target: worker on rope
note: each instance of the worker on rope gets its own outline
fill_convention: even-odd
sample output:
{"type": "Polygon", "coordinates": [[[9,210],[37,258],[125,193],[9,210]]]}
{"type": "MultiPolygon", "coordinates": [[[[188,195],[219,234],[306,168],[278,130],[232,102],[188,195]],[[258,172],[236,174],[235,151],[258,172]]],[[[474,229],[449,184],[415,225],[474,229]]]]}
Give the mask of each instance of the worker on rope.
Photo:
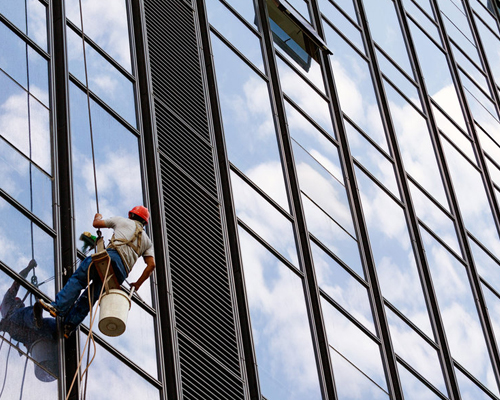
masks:
{"type": "MultiPolygon", "coordinates": [[[[120,285],[126,279],[138,258],[142,256],[146,264],[145,269],[137,281],[131,284],[137,291],[146,279],[147,280],[155,268],[155,262],[152,242],[143,229],[149,220],[149,210],[142,206],[136,206],[129,213],[129,218],[117,217],[103,219],[100,213],[95,214],[93,225],[96,229],[105,228],[112,228],[114,233],[106,250],[110,258],[114,274],[120,285]]],[[[77,269],[60,292],[56,294],[56,300],[50,304],[39,300],[42,307],[55,317],[61,317],[63,321],[64,336],[68,338],[89,313],[88,291],[86,290],[80,295],[81,291],[87,287],[88,283],[87,273],[93,259],[89,256],[82,261],[77,269]]],[[[90,290],[93,294],[92,305],[97,301],[103,284],[95,268],[91,268],[90,274],[92,281],[90,290]]]]}
{"type": "MultiPolygon", "coordinates": [[[[25,306],[24,302],[17,296],[20,286],[19,281],[15,281],[5,294],[0,306],[0,311],[2,318],[0,322],[0,331],[9,333],[11,339],[24,344],[29,351],[31,345],[40,339],[49,339],[51,340],[56,338],[56,321],[52,318],[43,318],[43,310],[40,304],[36,302],[34,306],[25,306]]],[[[26,268],[25,268],[18,274],[25,279],[30,271],[37,266],[36,260],[31,260],[26,268]]]]}

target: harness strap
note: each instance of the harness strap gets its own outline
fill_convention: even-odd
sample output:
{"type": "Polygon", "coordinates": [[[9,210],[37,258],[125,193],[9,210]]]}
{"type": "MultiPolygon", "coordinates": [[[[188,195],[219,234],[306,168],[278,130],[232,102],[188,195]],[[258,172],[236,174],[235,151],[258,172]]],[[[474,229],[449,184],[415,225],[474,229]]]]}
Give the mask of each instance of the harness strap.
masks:
{"type": "Polygon", "coordinates": [[[136,229],[132,238],[128,240],[120,238],[116,239],[114,233],[111,239],[108,248],[113,248],[118,250],[117,246],[122,246],[127,245],[134,250],[137,255],[140,256],[140,251],[142,240],[142,236],[143,226],[138,221],[134,221],[136,224],[136,229]],[[137,246],[133,243],[137,237],[137,246]]]}

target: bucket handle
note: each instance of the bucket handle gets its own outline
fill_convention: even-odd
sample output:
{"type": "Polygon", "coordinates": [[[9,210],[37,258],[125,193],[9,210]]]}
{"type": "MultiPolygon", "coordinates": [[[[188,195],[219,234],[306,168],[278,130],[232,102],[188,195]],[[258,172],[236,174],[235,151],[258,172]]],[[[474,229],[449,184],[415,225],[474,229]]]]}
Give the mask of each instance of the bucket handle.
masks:
{"type": "Polygon", "coordinates": [[[131,299],[135,291],[135,287],[133,286],[131,286],[131,290],[129,295],[128,298],[131,302],[131,299]]]}

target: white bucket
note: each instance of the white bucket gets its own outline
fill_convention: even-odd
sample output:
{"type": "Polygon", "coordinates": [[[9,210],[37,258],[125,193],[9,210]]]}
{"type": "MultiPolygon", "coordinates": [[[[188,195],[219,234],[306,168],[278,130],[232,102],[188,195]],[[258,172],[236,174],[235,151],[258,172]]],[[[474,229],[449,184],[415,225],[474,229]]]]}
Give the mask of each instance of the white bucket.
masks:
{"type": "MultiPolygon", "coordinates": [[[[125,331],[128,314],[128,312],[131,306],[131,300],[124,291],[117,289],[110,289],[108,293],[102,296],[100,303],[99,330],[105,335],[113,337],[121,335],[125,331]]],[[[131,297],[133,293],[132,289],[130,296],[131,297]]]]}

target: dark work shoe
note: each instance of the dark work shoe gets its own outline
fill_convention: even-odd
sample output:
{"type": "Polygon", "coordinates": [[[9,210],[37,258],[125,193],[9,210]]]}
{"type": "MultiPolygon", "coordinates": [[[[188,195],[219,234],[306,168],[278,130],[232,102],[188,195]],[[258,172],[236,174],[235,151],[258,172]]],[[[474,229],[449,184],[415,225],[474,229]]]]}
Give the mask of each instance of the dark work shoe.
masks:
{"type": "Polygon", "coordinates": [[[43,324],[43,308],[41,304],[37,301],[34,305],[33,308],[34,320],[34,324],[37,329],[41,328],[43,324]]]}
{"type": "Polygon", "coordinates": [[[39,299],[37,303],[39,303],[43,309],[50,313],[51,316],[55,318],[58,316],[58,310],[53,306],[49,303],[46,303],[43,299],[39,299]]]}
{"type": "Polygon", "coordinates": [[[67,324],[63,326],[63,334],[65,339],[68,339],[72,334],[75,331],[76,327],[72,324],[67,324]]]}

